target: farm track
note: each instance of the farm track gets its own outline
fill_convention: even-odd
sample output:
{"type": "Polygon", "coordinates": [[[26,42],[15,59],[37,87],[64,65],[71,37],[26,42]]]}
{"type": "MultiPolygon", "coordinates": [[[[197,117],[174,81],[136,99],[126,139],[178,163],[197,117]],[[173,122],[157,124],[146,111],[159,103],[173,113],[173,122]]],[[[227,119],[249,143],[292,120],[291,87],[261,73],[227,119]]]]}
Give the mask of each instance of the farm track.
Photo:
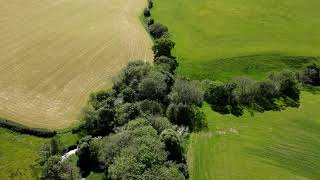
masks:
{"type": "Polygon", "coordinates": [[[151,46],[152,42],[141,25],[138,18],[146,4],[145,0],[80,0],[76,1],[68,0],[51,1],[47,0],[33,0],[29,1],[15,0],[8,2],[1,0],[0,13],[0,116],[34,127],[61,128],[68,126],[76,120],[81,108],[85,103],[89,94],[94,91],[110,84],[111,80],[128,61],[136,59],[151,60],[152,56],[151,46]]]}

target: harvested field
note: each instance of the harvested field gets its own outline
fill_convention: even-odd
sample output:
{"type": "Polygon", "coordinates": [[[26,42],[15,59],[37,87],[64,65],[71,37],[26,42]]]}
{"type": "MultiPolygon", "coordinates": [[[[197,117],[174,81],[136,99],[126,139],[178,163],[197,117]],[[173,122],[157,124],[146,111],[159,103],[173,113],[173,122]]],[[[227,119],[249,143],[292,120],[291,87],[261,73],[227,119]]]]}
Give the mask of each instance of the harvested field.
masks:
{"type": "Polygon", "coordinates": [[[49,0],[31,0],[27,1],[19,0],[6,1],[0,0],[0,93],[0,116],[34,127],[59,128],[65,127],[73,123],[90,93],[109,84],[113,76],[132,59],[144,59],[148,60],[152,59],[151,41],[139,20],[139,16],[146,4],[146,0],[59,0],[55,1],[49,0]]]}

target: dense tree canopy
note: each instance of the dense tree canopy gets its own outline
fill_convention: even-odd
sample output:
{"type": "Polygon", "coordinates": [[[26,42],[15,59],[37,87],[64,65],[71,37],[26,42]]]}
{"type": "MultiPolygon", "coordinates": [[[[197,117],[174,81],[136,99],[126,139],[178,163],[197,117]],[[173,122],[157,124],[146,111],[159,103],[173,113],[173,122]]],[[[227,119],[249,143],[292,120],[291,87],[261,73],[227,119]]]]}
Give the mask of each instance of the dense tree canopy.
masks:
{"type": "Polygon", "coordinates": [[[156,39],[154,46],[152,47],[155,57],[162,57],[160,56],[172,57],[171,52],[172,48],[173,49],[175,45],[175,43],[170,40],[166,38],[162,38],[157,40],[156,39]]]}

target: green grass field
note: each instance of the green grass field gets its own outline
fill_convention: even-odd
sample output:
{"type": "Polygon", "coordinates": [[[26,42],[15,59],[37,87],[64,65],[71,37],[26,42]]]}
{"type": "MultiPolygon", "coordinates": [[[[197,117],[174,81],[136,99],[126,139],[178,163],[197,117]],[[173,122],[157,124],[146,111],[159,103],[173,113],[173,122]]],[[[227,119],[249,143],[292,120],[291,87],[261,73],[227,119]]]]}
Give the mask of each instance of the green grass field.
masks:
{"type": "Polygon", "coordinates": [[[36,161],[39,156],[38,151],[39,153],[39,148],[42,143],[46,141],[46,139],[34,137],[35,136],[23,135],[19,134],[0,128],[0,180],[15,179],[21,179],[25,180],[34,179],[39,176],[39,170],[37,166],[36,161]]]}
{"type": "Polygon", "coordinates": [[[179,73],[187,76],[193,79],[200,79],[207,78],[219,80],[229,80],[235,76],[244,75],[249,75],[258,78],[266,75],[270,70],[280,70],[286,68],[290,69],[299,67],[306,62],[313,61],[313,58],[303,58],[295,56],[320,57],[319,45],[320,47],[320,22],[319,15],[320,1],[314,0],[305,1],[301,0],[201,0],[162,0],[160,1],[155,1],[155,6],[152,13],[155,20],[168,26],[173,40],[176,44],[175,53],[180,62],[179,73]],[[287,61],[297,58],[299,63],[295,64],[287,61]]]}
{"type": "Polygon", "coordinates": [[[210,107],[206,104],[203,108],[206,114],[209,127],[209,131],[192,134],[190,139],[189,164],[191,175],[193,180],[209,180],[213,179],[230,180],[234,179],[237,180],[258,179],[262,180],[291,179],[320,179],[320,113],[319,109],[320,99],[320,94],[316,95],[308,92],[302,92],[301,108],[290,108],[281,112],[267,112],[262,114],[256,113],[253,118],[248,113],[239,118],[229,115],[221,115],[212,111],[210,107]]]}

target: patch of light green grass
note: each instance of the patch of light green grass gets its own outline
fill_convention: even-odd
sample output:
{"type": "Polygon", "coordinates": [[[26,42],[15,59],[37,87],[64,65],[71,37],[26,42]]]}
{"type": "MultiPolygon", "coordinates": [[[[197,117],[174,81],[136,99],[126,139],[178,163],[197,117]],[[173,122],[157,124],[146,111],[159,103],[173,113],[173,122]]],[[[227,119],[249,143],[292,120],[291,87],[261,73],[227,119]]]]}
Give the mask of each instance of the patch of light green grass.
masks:
{"type": "Polygon", "coordinates": [[[188,156],[189,166],[193,180],[205,180],[218,179],[238,180],[257,179],[261,180],[280,179],[318,179],[320,176],[320,115],[319,107],[320,101],[320,95],[313,94],[308,92],[303,92],[301,96],[301,108],[288,108],[287,110],[279,112],[273,112],[257,113],[252,117],[247,113],[243,116],[238,118],[230,115],[221,115],[212,111],[208,104],[204,105],[203,109],[206,113],[209,126],[209,130],[205,132],[195,133],[191,135],[188,156]]]}
{"type": "Polygon", "coordinates": [[[85,180],[102,180],[103,178],[104,173],[91,172],[89,176],[85,178],[87,179],[85,180]]]}
{"type": "Polygon", "coordinates": [[[39,169],[36,162],[39,156],[39,148],[43,142],[47,141],[47,139],[40,138],[28,135],[24,135],[20,134],[1,128],[0,129],[0,179],[6,180],[7,179],[24,179],[22,180],[36,179],[39,175],[39,169]]]}
{"type": "Polygon", "coordinates": [[[307,56],[316,57],[320,56],[320,21],[319,17],[320,1],[316,0],[310,0],[308,1],[300,0],[203,0],[161,0],[155,1],[155,5],[152,14],[156,21],[160,22],[168,26],[173,40],[177,44],[174,53],[178,58],[180,65],[178,71],[181,74],[194,79],[201,79],[205,78],[221,80],[227,80],[239,75],[248,75],[259,78],[271,70],[280,70],[284,68],[296,68],[286,62],[286,56],[307,56]]]}
{"type": "Polygon", "coordinates": [[[79,139],[79,136],[77,134],[73,134],[70,132],[65,132],[67,133],[58,134],[58,136],[60,140],[63,145],[63,147],[67,148],[72,146],[76,146],[79,139]]]}

